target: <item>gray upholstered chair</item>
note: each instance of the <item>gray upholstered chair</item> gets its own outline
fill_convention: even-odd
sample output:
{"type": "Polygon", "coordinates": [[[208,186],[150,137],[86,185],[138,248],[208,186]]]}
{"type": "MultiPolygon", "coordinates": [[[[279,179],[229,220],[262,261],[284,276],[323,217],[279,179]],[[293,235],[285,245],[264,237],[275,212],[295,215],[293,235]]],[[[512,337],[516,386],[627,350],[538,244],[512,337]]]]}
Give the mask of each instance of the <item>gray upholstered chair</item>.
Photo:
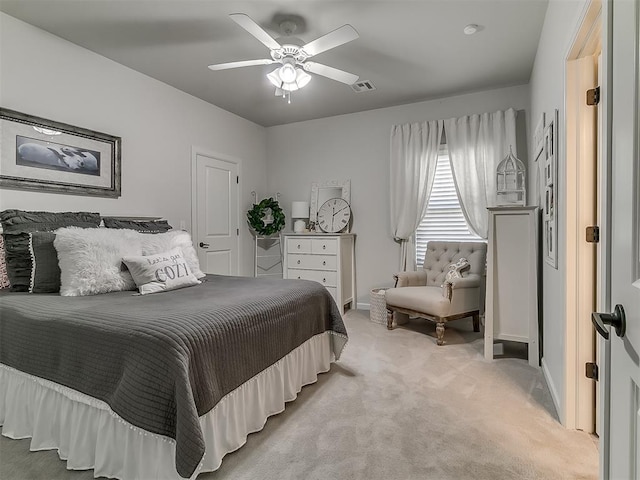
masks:
{"type": "Polygon", "coordinates": [[[433,241],[428,243],[423,268],[414,272],[402,272],[395,274],[396,288],[386,289],[385,296],[387,311],[387,328],[392,329],[394,321],[394,311],[427,319],[436,322],[437,344],[441,346],[444,342],[445,323],[449,321],[469,317],[473,319],[474,331],[479,331],[479,316],[483,306],[484,276],[486,265],[487,245],[482,242],[451,242],[433,241]],[[451,264],[456,262],[465,257],[471,266],[461,277],[445,283],[445,278],[451,264]]]}

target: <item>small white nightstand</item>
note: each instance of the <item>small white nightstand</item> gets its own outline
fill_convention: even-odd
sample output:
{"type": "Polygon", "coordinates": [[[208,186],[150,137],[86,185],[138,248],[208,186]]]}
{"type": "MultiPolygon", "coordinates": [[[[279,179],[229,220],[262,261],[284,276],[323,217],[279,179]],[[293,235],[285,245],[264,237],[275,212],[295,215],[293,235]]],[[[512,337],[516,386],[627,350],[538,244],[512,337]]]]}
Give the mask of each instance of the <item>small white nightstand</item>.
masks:
{"type": "Polygon", "coordinates": [[[354,309],[356,304],[355,271],[355,234],[348,233],[340,234],[323,234],[311,233],[295,234],[283,234],[284,244],[284,254],[283,277],[287,279],[301,279],[317,281],[326,287],[333,297],[342,314],[348,305],[354,309]]]}

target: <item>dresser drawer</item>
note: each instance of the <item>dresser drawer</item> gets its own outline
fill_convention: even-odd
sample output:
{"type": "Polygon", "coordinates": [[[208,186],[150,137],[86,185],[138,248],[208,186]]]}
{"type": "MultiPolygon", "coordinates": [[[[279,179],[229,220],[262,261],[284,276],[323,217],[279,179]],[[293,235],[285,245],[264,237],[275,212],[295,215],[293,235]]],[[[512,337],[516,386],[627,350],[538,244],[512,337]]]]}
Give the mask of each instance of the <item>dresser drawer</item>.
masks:
{"type": "Polygon", "coordinates": [[[312,239],[306,238],[287,238],[287,253],[312,253],[312,239]]]}
{"type": "Polygon", "coordinates": [[[337,241],[334,237],[333,239],[311,239],[311,252],[315,254],[337,254],[337,241]]]}
{"type": "Polygon", "coordinates": [[[337,257],[334,255],[315,255],[293,254],[293,253],[288,256],[288,267],[294,268],[320,270],[337,270],[337,257]]]}
{"type": "Polygon", "coordinates": [[[287,279],[299,279],[315,281],[325,286],[337,287],[337,275],[335,271],[323,271],[305,270],[288,268],[287,273],[287,279]]]}

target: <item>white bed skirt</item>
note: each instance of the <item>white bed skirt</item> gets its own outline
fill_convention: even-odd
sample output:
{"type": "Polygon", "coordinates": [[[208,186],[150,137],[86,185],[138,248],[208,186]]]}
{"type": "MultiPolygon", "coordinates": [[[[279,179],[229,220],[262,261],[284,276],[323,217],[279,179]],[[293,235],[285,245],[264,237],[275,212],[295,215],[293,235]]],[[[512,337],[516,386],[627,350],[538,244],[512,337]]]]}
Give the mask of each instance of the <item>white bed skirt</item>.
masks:
{"type": "MultiPolygon", "coordinates": [[[[175,440],[147,432],[121,419],[106,403],[58,384],[29,375],[0,364],[0,422],[3,436],[15,439],[31,438],[31,451],[57,449],[60,458],[67,461],[67,469],[74,470],[94,469],[94,477],[103,476],[125,480],[148,479],[181,479],[175,468],[175,440]]],[[[315,336],[223,398],[212,410],[199,418],[205,437],[206,453],[193,479],[200,473],[219,469],[223,456],[243,446],[248,434],[262,429],[268,417],[283,411],[286,402],[294,400],[303,386],[317,381],[318,373],[328,371],[334,358],[332,343],[347,341],[327,332],[315,336]]]]}

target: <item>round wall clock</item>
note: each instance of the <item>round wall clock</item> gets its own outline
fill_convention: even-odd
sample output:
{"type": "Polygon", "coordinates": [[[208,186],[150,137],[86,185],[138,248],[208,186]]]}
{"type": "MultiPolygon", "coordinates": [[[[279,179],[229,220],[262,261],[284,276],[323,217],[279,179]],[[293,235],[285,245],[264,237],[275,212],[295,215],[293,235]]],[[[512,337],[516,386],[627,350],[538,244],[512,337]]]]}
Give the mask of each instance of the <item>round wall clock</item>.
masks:
{"type": "Polygon", "coordinates": [[[342,198],[332,198],[323,203],[317,213],[317,222],[322,231],[328,233],[336,233],[345,229],[348,225],[351,218],[351,210],[347,201],[342,198]]]}

